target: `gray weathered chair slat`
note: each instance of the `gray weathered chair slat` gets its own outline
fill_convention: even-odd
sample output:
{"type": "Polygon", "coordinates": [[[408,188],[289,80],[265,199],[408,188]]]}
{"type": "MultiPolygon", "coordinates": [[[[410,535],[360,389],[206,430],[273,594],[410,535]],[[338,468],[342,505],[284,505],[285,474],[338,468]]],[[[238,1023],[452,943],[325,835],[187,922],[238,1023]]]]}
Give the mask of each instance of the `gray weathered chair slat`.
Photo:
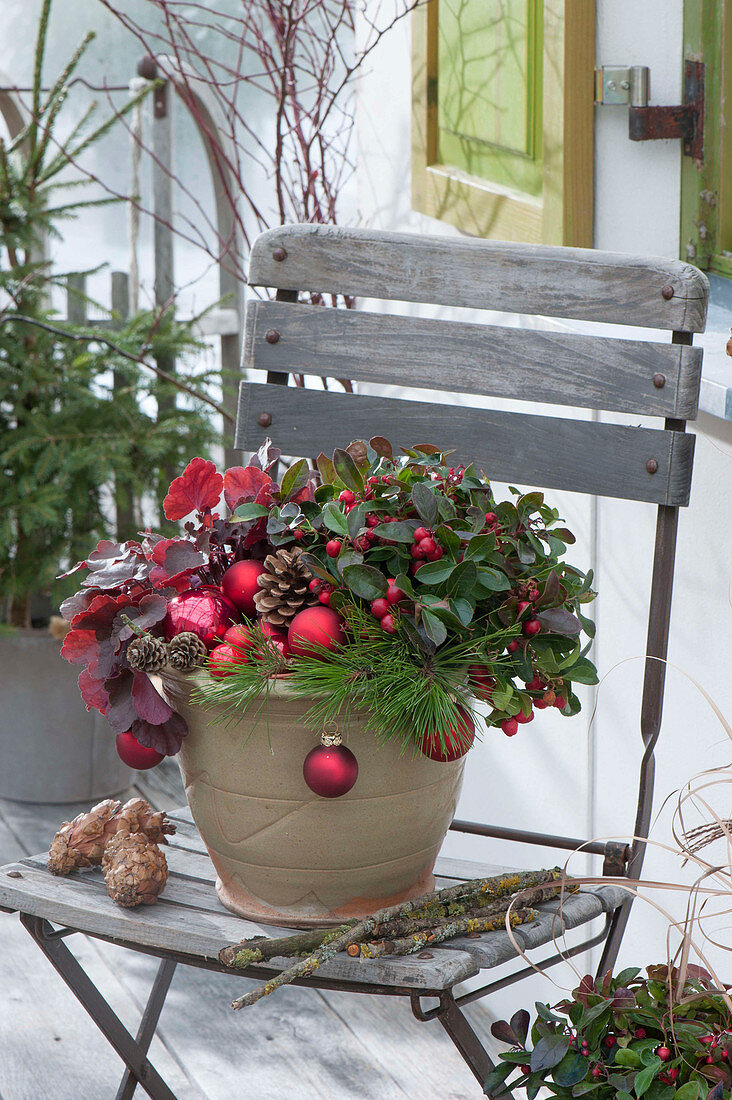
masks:
{"type": "MultiPolygon", "coordinates": [[[[661,725],[678,510],[688,500],[694,448],[684,424],[697,411],[701,352],[691,347],[693,333],[704,329],[709,285],[703,273],[682,262],[578,250],[308,226],[287,226],[261,235],[252,247],[250,284],[276,290],[278,302],[251,303],[247,314],[244,367],[266,371],[268,384],[242,383],[236,446],[254,450],[268,434],[288,453],[312,457],[320,450],[379,433],[405,443],[435,441],[480,465],[497,480],[609,495],[658,504],[641,728],[644,749],[635,824],[625,830],[637,838],[648,836],[653,796],[653,755],[661,725]],[[477,324],[327,309],[310,295],[341,295],[565,318],[672,331],[668,344],[588,334],[477,324]],[[663,429],[495,410],[286,387],[292,373],[511,399],[664,418],[663,429]]],[[[98,870],[63,880],[52,878],[38,856],[0,870],[0,906],[19,910],[25,926],[129,1067],[117,1100],[129,1100],[137,1080],[155,1100],[175,1100],[146,1057],[176,961],[217,969],[219,948],[247,936],[279,932],[237,919],[220,906],[213,889],[213,869],[187,809],[173,814],[179,829],[168,850],[171,877],[159,903],[141,913],[118,910],[107,900],[98,870]],[[112,940],[163,959],[137,1039],[131,1038],[50,924],[112,940]]],[[[482,1086],[493,1063],[460,1008],[534,972],[526,966],[460,995],[454,984],[517,957],[516,946],[506,931],[456,940],[412,957],[362,960],[339,956],[306,981],[311,986],[409,998],[416,1019],[439,1021],[482,1086]],[[438,1007],[425,1012],[420,1001],[428,990],[438,998],[438,1007]]],[[[501,840],[533,843],[555,851],[579,848],[604,856],[605,885],[540,906],[540,918],[515,930],[516,941],[526,951],[554,941],[564,932],[604,917],[603,930],[535,962],[543,968],[604,942],[598,973],[613,966],[633,900],[621,883],[641,872],[645,846],[641,838],[629,846],[527,832],[516,827],[455,820],[452,829],[501,840]]],[[[441,859],[435,868],[438,884],[497,872],[493,866],[441,859]]],[[[244,972],[260,978],[287,964],[284,959],[244,972]]]]}
{"type": "Polygon", "coordinates": [[[248,302],[243,368],[341,378],[372,383],[457,391],[581,407],[685,419],[696,417],[702,354],[701,348],[646,341],[598,337],[557,331],[444,321],[355,310],[322,308],[271,301],[248,302]]]}
{"type": "Polygon", "coordinates": [[[409,436],[410,442],[431,442],[438,438],[442,447],[453,450],[455,463],[474,461],[478,469],[489,471],[494,481],[513,482],[675,506],[688,504],[695,437],[679,432],[458,406],[446,407],[437,404],[252,383],[241,386],[236,445],[243,449],[255,449],[270,432],[286,455],[313,456],[332,445],[334,423],[342,440],[369,438],[378,424],[378,433],[392,440],[409,436]],[[260,427],[263,414],[268,427],[260,427]]]}

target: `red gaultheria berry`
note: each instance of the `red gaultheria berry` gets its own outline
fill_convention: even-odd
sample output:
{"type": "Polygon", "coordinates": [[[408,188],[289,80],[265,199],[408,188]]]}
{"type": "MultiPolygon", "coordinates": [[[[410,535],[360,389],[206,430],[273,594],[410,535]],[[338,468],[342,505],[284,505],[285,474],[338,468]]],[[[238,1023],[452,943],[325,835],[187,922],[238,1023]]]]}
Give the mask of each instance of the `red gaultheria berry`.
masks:
{"type": "Polygon", "coordinates": [[[422,753],[431,759],[441,762],[453,761],[465,755],[473,743],[475,730],[471,715],[462,707],[458,707],[459,718],[456,723],[457,729],[451,726],[444,737],[445,744],[444,749],[436,731],[427,730],[423,733],[419,746],[422,753]]]}
{"type": "Polygon", "coordinates": [[[374,493],[372,488],[366,488],[363,494],[363,500],[370,500],[374,498],[374,493]]]}
{"type": "Polygon", "coordinates": [[[532,606],[530,602],[531,601],[523,600],[518,602],[517,607],[517,617],[520,617],[527,610],[532,606]]]}
{"type": "Polygon", "coordinates": [[[534,713],[532,709],[527,716],[522,710],[515,716],[516,720],[519,724],[526,724],[531,722],[534,718],[534,713]]]}
{"type": "Polygon", "coordinates": [[[523,632],[527,635],[537,635],[541,630],[541,624],[538,619],[530,619],[523,624],[523,632]]]}
{"type": "Polygon", "coordinates": [[[424,556],[430,556],[437,548],[437,544],[432,537],[426,537],[421,539],[418,545],[420,549],[424,552],[424,556]]]}
{"type": "Polygon", "coordinates": [[[410,552],[413,559],[425,559],[427,555],[427,552],[424,548],[422,543],[415,543],[410,547],[410,552]]]}
{"type": "Polygon", "coordinates": [[[617,1040],[616,1036],[612,1034],[608,1034],[605,1038],[604,1043],[609,1048],[615,1047],[617,1040]]]}
{"type": "Polygon", "coordinates": [[[558,695],[556,698],[554,705],[555,708],[562,710],[566,707],[566,700],[564,696],[558,695]]]}
{"type": "Polygon", "coordinates": [[[714,1034],[708,1034],[701,1037],[699,1041],[703,1044],[708,1045],[713,1044],[715,1040],[714,1034]]]}
{"type": "Polygon", "coordinates": [[[371,544],[373,537],[370,533],[365,533],[354,540],[354,546],[360,551],[364,552],[368,550],[371,544]]]}
{"type": "Polygon", "coordinates": [[[326,545],[326,551],[327,555],[333,558],[337,557],[339,555],[341,548],[341,543],[337,540],[333,539],[328,541],[326,545]]]}
{"type": "Polygon", "coordinates": [[[378,476],[372,476],[367,479],[366,484],[371,486],[379,484],[382,479],[378,476]]]}
{"type": "Polygon", "coordinates": [[[291,652],[297,656],[319,656],[319,650],[315,647],[323,647],[332,651],[346,644],[347,639],[344,630],[344,621],[336,611],[327,606],[317,606],[299,611],[292,619],[288,632],[288,640],[291,652]]]}
{"type": "Polygon", "coordinates": [[[117,735],[115,739],[116,750],[121,760],[130,767],[137,770],[147,770],[157,765],[164,758],[162,754],[153,749],[141,745],[129,730],[117,735]]]}
{"type": "Polygon", "coordinates": [[[387,614],[390,613],[391,606],[387,600],[388,599],[382,597],[376,599],[371,602],[370,607],[371,612],[374,617],[380,620],[387,614]]]}
{"type": "Polygon", "coordinates": [[[532,680],[526,683],[527,689],[533,691],[542,691],[545,689],[546,685],[545,681],[535,674],[532,680]]]}
{"type": "Polygon", "coordinates": [[[236,562],[227,569],[221,580],[221,591],[245,615],[254,616],[256,612],[254,597],[259,588],[259,576],[264,570],[263,562],[249,559],[236,562]]]}
{"type": "Polygon", "coordinates": [[[326,590],[322,590],[318,595],[318,599],[320,603],[326,606],[330,606],[331,595],[331,591],[326,590]]]}
{"type": "Polygon", "coordinates": [[[389,612],[380,618],[380,627],[386,632],[390,634],[395,634],[397,630],[396,621],[394,615],[389,612]]]}
{"type": "Polygon", "coordinates": [[[366,524],[369,528],[373,528],[381,524],[381,518],[375,514],[371,514],[366,517],[366,524]]]}
{"type": "Polygon", "coordinates": [[[443,548],[438,545],[432,553],[428,554],[428,561],[437,561],[441,559],[444,553],[443,548]]]}
{"type": "Polygon", "coordinates": [[[512,653],[516,652],[519,648],[519,642],[514,639],[507,644],[507,650],[512,653]]]}
{"type": "Polygon", "coordinates": [[[409,568],[414,576],[418,571],[426,563],[423,559],[418,561],[414,561],[409,568]]]}
{"type": "Polygon", "coordinates": [[[304,531],[300,528],[296,528],[293,532],[293,538],[298,541],[304,537],[304,531]]]}
{"type": "Polygon", "coordinates": [[[386,599],[390,605],[396,604],[406,598],[406,594],[395,585],[393,581],[389,581],[386,597],[386,599]]]}
{"type": "Polygon", "coordinates": [[[603,1072],[602,1068],[598,1065],[592,1066],[591,1073],[592,1077],[597,1078],[601,1076],[603,1072]]]}
{"type": "Polygon", "coordinates": [[[346,489],[341,492],[338,497],[339,501],[345,504],[353,505],[356,501],[356,497],[354,493],[350,490],[346,489]]]}
{"type": "Polygon", "coordinates": [[[309,591],[316,594],[319,592],[322,587],[322,581],[317,578],[313,578],[308,585],[309,591]]]}
{"type": "Polygon", "coordinates": [[[668,1071],[667,1075],[669,1079],[670,1083],[673,1083],[677,1079],[679,1072],[679,1067],[671,1067],[668,1071]]]}
{"type": "Polygon", "coordinates": [[[646,1038],[647,1034],[646,1029],[640,1027],[636,1029],[634,1037],[638,1039],[642,1039],[646,1038]]]}
{"type": "Polygon", "coordinates": [[[554,706],[556,699],[556,694],[551,688],[545,692],[543,696],[543,700],[547,706],[554,706]]]}
{"type": "Polygon", "coordinates": [[[587,1040],[586,1039],[582,1039],[581,1044],[581,1049],[584,1051],[589,1049],[589,1044],[587,1040]]]}
{"type": "Polygon", "coordinates": [[[496,685],[496,680],[485,666],[477,664],[473,664],[468,667],[468,676],[471,687],[476,697],[486,701],[490,701],[492,697],[492,692],[496,685]]]}
{"type": "Polygon", "coordinates": [[[705,1062],[708,1064],[713,1064],[714,1060],[713,1056],[711,1053],[706,1056],[705,1062]]]}
{"type": "Polygon", "coordinates": [[[548,704],[542,699],[535,699],[533,702],[534,709],[538,709],[542,710],[547,708],[548,704]]]}
{"type": "Polygon", "coordinates": [[[210,655],[208,669],[212,677],[221,679],[234,673],[237,667],[248,662],[245,654],[227,643],[214,647],[210,655]]]}
{"type": "Polygon", "coordinates": [[[661,1061],[667,1061],[671,1058],[672,1054],[671,1050],[666,1046],[661,1045],[657,1048],[655,1053],[661,1061]]]}
{"type": "Polygon", "coordinates": [[[518,723],[515,717],[510,717],[501,721],[500,725],[505,735],[511,737],[517,733],[518,729],[518,723]]]}
{"type": "Polygon", "coordinates": [[[535,586],[531,586],[527,593],[528,598],[531,602],[535,602],[539,599],[540,595],[539,589],[535,586]]]}
{"type": "Polygon", "coordinates": [[[487,525],[490,526],[495,525],[496,521],[497,521],[497,517],[496,513],[490,512],[486,512],[485,515],[485,520],[487,525]]]}
{"type": "Polygon", "coordinates": [[[251,649],[253,645],[252,629],[244,624],[237,624],[227,629],[223,637],[223,642],[241,652],[245,652],[251,649]]]}
{"type": "Polygon", "coordinates": [[[420,525],[414,532],[413,539],[415,543],[420,542],[424,539],[431,537],[431,532],[426,528],[420,525]]]}
{"type": "Polygon", "coordinates": [[[529,1075],[531,1071],[530,1066],[526,1064],[522,1064],[519,1068],[520,1068],[520,1072],[525,1075],[529,1075]]]}

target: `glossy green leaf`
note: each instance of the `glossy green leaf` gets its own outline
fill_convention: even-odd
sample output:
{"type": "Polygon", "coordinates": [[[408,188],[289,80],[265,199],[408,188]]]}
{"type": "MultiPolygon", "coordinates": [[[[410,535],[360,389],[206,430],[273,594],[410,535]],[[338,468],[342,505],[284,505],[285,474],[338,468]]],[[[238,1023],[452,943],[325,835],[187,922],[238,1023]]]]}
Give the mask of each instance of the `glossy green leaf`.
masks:
{"type": "Polygon", "coordinates": [[[348,536],[348,526],[347,517],[341,509],[339,505],[334,502],[331,502],[324,507],[322,514],[324,525],[331,531],[343,536],[348,536]]]}
{"type": "Polygon", "coordinates": [[[530,1065],[532,1073],[537,1073],[555,1067],[563,1060],[569,1049],[569,1041],[567,1037],[561,1034],[554,1034],[542,1037],[531,1052],[530,1065]]]}
{"type": "Polygon", "coordinates": [[[333,464],[337,475],[340,481],[348,488],[357,493],[362,493],[364,486],[364,478],[350,454],[346,450],[339,448],[335,448],[333,455],[333,464]]]}
{"type": "Polygon", "coordinates": [[[426,483],[422,482],[417,482],[413,487],[411,496],[413,504],[419,515],[426,525],[431,528],[435,523],[438,517],[438,512],[437,499],[434,491],[430,489],[426,483]]]}
{"type": "Polygon", "coordinates": [[[442,559],[436,562],[428,562],[419,569],[417,576],[418,581],[423,584],[438,584],[448,579],[456,567],[455,563],[446,559],[442,559]]]}
{"type": "Polygon", "coordinates": [[[280,492],[282,501],[287,501],[304,487],[308,481],[309,473],[309,468],[307,460],[301,459],[296,462],[287,470],[282,479],[280,492]]]}
{"type": "Polygon", "coordinates": [[[239,505],[234,514],[239,518],[246,521],[263,517],[269,514],[269,509],[265,506],[252,502],[239,505]]]}
{"type": "Polygon", "coordinates": [[[359,565],[347,565],[342,572],[343,579],[348,586],[357,596],[370,601],[386,594],[387,590],[387,581],[381,571],[364,564],[359,565]]]}

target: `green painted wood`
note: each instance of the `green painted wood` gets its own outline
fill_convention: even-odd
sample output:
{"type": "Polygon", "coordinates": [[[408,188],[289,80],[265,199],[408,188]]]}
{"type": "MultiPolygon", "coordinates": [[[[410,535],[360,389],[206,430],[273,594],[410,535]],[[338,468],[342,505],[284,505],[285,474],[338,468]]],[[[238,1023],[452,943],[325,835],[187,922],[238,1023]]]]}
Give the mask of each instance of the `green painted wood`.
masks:
{"type": "Polygon", "coordinates": [[[258,448],[267,434],[273,436],[286,455],[311,456],[353,439],[367,439],[375,433],[410,444],[439,441],[441,448],[454,451],[454,462],[472,462],[492,480],[679,506],[688,504],[695,437],[683,433],[456,406],[448,408],[435,404],[248,383],[241,383],[236,447],[251,452],[258,448]],[[266,430],[259,426],[257,418],[266,411],[271,419],[266,430]],[[646,464],[653,459],[657,472],[649,473],[646,464]]]}

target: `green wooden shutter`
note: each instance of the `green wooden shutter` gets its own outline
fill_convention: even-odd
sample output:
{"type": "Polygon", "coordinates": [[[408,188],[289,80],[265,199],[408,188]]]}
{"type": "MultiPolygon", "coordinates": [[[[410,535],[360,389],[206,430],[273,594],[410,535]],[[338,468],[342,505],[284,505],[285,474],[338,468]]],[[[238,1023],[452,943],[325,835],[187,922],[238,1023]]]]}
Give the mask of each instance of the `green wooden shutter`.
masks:
{"type": "Polygon", "coordinates": [[[454,167],[486,181],[530,195],[542,194],[542,0],[438,0],[438,159],[441,164],[454,167]]]}

